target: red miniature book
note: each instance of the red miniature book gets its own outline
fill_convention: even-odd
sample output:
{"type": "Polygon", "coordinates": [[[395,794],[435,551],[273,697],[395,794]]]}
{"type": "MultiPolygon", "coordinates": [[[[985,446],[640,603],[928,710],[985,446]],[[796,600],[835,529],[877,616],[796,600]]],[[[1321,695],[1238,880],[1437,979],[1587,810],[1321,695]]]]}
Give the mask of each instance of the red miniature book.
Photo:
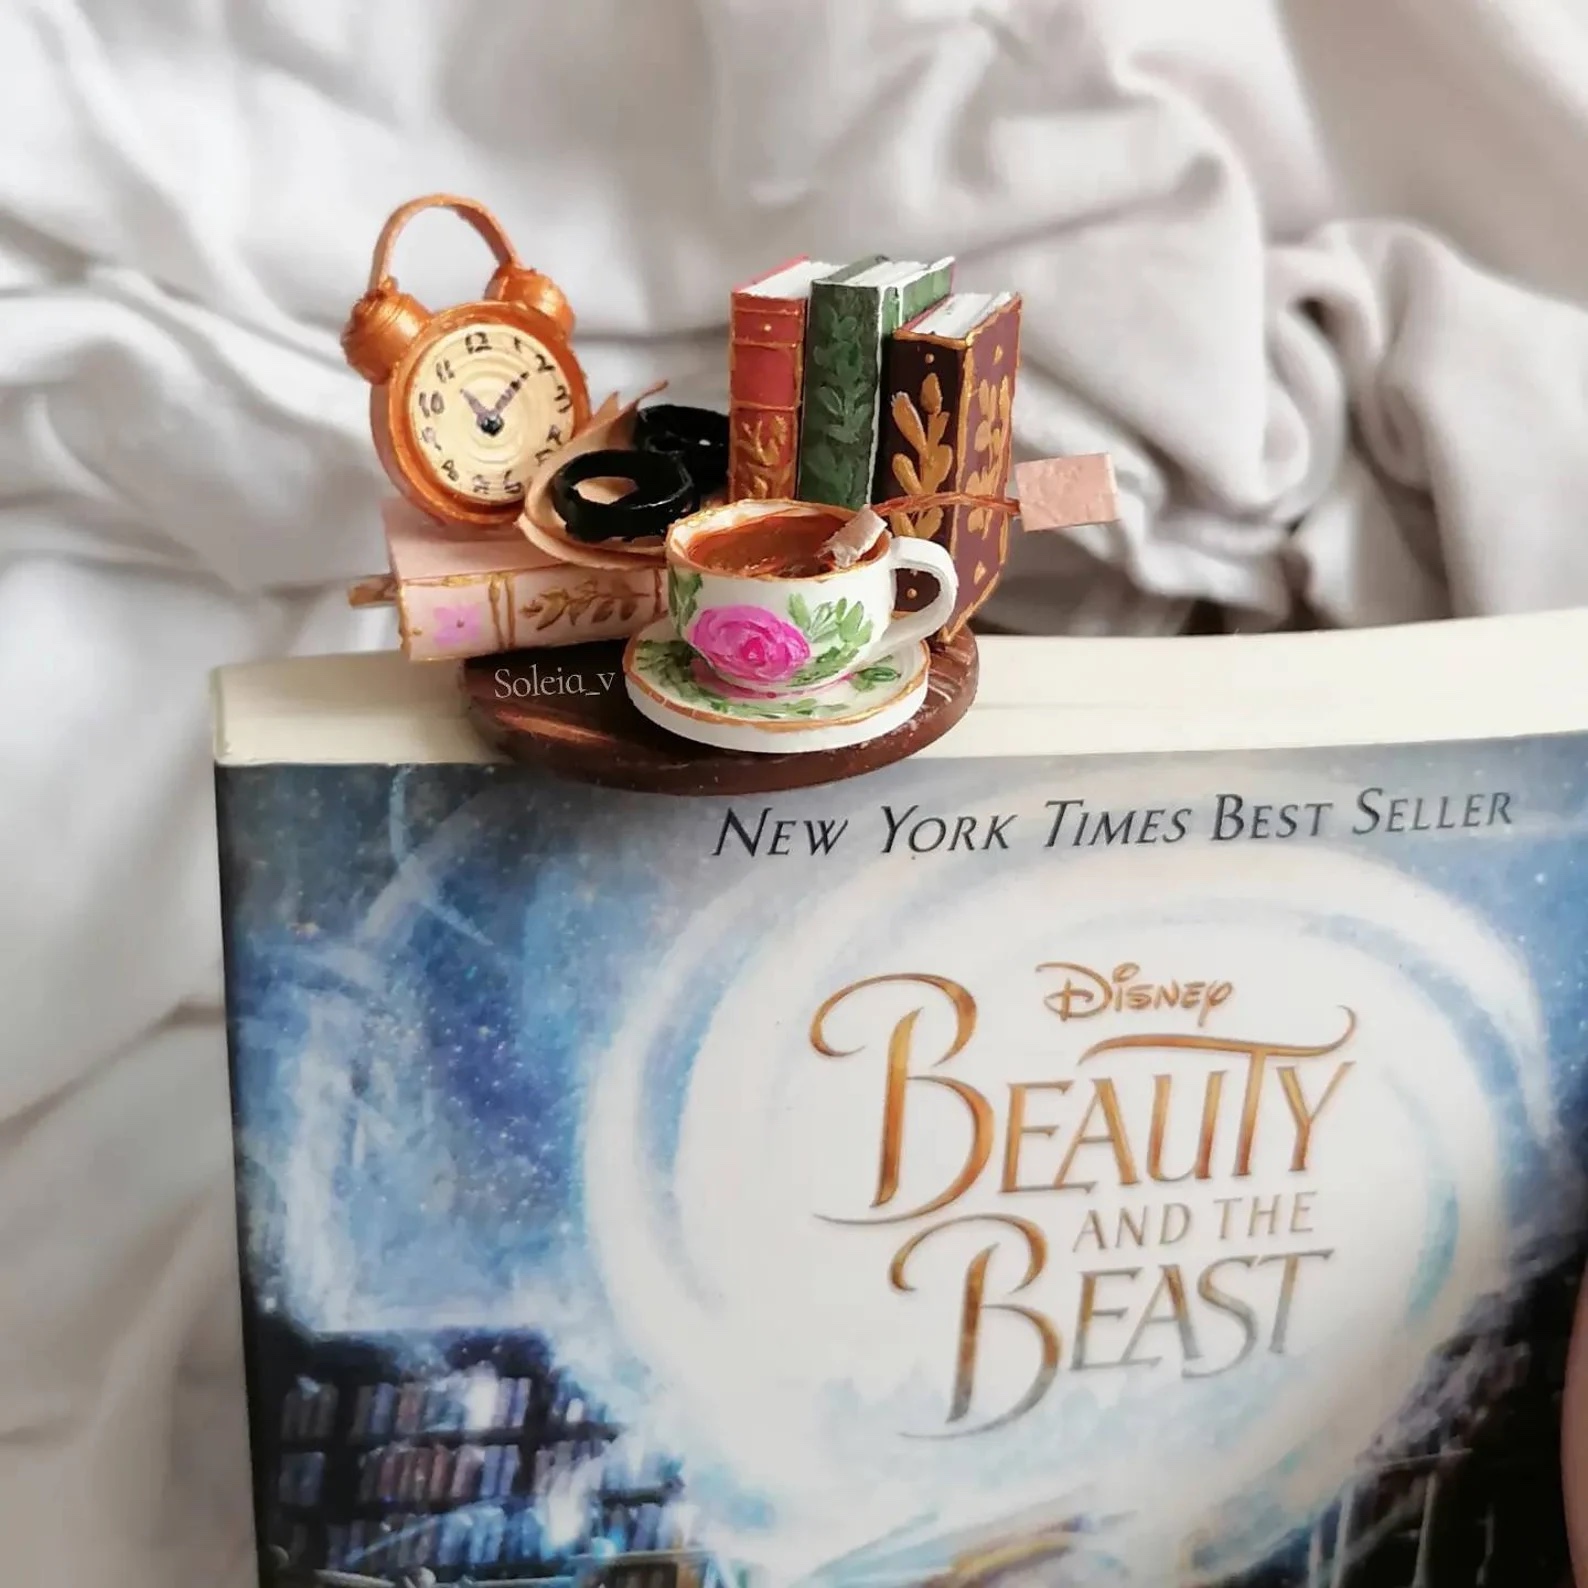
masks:
{"type": "Polygon", "coordinates": [[[737,289],[733,294],[730,333],[730,417],[729,498],[792,498],[796,496],[805,335],[811,283],[836,267],[802,257],[737,289]]]}

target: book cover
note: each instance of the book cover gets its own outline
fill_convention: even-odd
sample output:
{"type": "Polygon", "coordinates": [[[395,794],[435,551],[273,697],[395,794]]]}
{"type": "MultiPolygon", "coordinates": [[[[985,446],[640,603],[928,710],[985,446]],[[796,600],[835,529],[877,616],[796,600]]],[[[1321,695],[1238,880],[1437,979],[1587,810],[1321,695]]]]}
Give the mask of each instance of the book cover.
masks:
{"type": "MultiPolygon", "coordinates": [[[[1588,1089],[1588,736],[1576,733],[1465,743],[1078,757],[944,753],[840,786],[755,800],[675,799],[601,792],[502,764],[284,764],[228,727],[218,789],[252,1433],[264,1583],[737,1585],[1116,1584],[1147,1588],[1453,1588],[1566,1581],[1558,1451],[1560,1377],[1583,1260],[1588,1089]]],[[[286,708],[258,710],[267,740],[286,708]]]]}
{"type": "MultiPolygon", "coordinates": [[[[955,294],[900,329],[885,344],[880,437],[873,500],[957,490],[984,496],[1003,496],[1008,482],[1013,446],[1012,413],[1018,371],[1021,301],[1017,293],[955,294]]],[[[960,601],[947,631],[952,636],[994,592],[1008,556],[1009,516],[988,508],[958,506],[897,515],[896,530],[936,540],[953,555],[960,575],[960,601]]],[[[900,599],[907,611],[923,607],[935,592],[906,584],[900,599]]]]}
{"type": "Polygon", "coordinates": [[[799,498],[857,509],[869,503],[878,442],[878,409],[883,341],[897,328],[946,296],[952,284],[953,261],[945,259],[930,265],[909,262],[867,261],[815,282],[811,289],[799,466],[799,498]]]}
{"type": "Polygon", "coordinates": [[[737,289],[732,297],[730,327],[729,500],[796,497],[799,429],[804,373],[804,346],[811,282],[833,273],[835,266],[801,257],[737,289]]]}

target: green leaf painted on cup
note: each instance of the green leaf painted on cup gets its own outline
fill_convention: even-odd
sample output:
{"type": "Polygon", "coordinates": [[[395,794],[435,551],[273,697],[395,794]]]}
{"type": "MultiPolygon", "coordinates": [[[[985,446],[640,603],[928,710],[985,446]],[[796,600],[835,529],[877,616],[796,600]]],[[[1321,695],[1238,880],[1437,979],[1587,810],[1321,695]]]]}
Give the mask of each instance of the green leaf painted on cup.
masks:
{"type": "Polygon", "coordinates": [[[796,594],[789,599],[788,615],[809,641],[813,654],[811,660],[790,679],[791,687],[804,688],[833,679],[844,673],[871,642],[873,627],[863,604],[845,599],[821,603],[812,611],[803,596],[796,594]]]}
{"type": "Polygon", "coordinates": [[[669,569],[668,580],[668,604],[669,614],[676,634],[683,638],[697,611],[699,593],[703,583],[702,575],[669,569]]]}

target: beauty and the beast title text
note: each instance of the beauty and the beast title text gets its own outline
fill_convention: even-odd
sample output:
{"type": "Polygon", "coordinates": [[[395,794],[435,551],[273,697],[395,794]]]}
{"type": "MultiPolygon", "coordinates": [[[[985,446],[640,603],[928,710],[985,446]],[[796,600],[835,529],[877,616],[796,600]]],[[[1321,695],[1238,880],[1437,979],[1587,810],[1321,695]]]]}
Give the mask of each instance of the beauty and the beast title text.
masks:
{"type": "Polygon", "coordinates": [[[1317,1236],[1313,1165],[1352,1074],[1359,1021],[1351,1009],[1334,1009],[1309,1041],[1240,1030],[1238,988],[1228,979],[1152,978],[1136,963],[1099,967],[1056,961],[1035,967],[1031,995],[1052,1018],[1051,1058],[1018,1081],[993,1076],[973,991],[945,977],[910,974],[871,978],[837,990],[813,1014],[808,1040],[821,1062],[875,1066],[877,1107],[864,1174],[870,1205],[814,1214],[838,1227],[895,1226],[899,1240],[879,1278],[907,1305],[931,1304],[958,1322],[943,1364],[943,1421],[938,1430],[907,1430],[914,1437],[957,1437],[1005,1426],[1038,1408],[1061,1373],[1131,1372],[1167,1363],[1188,1379],[1229,1372],[1260,1351],[1283,1354],[1317,1272],[1334,1254],[1317,1236]],[[927,1251],[959,1230],[951,1295],[923,1296],[921,1274],[927,1251]],[[981,1387],[990,1352],[1032,1364],[1024,1384],[992,1395],[981,1387]]]}

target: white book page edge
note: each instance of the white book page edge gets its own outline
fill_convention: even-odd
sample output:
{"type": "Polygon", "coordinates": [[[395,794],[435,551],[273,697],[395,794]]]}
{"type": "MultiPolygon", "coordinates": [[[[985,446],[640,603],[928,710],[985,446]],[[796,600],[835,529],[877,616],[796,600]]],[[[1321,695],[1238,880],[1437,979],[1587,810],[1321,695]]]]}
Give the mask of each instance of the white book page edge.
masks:
{"type": "Polygon", "coordinates": [[[1012,300],[1013,293],[1004,292],[995,294],[954,294],[912,324],[912,330],[917,334],[961,338],[1012,300]]]}
{"type": "Polygon", "coordinates": [[[811,287],[815,281],[832,273],[837,267],[827,262],[807,261],[789,267],[771,276],[752,283],[741,289],[744,295],[754,297],[799,299],[809,297],[811,287]]]}
{"type": "MultiPolygon", "coordinates": [[[[921,754],[934,758],[1057,756],[1238,750],[1494,739],[1588,731],[1588,610],[1404,626],[1370,631],[1221,638],[1118,640],[991,637],[981,640],[981,684],[976,704],[962,725],[921,754]]],[[[237,665],[214,673],[215,760],[222,765],[482,763],[502,760],[470,727],[452,666],[415,663],[391,652],[237,665]]]]}

